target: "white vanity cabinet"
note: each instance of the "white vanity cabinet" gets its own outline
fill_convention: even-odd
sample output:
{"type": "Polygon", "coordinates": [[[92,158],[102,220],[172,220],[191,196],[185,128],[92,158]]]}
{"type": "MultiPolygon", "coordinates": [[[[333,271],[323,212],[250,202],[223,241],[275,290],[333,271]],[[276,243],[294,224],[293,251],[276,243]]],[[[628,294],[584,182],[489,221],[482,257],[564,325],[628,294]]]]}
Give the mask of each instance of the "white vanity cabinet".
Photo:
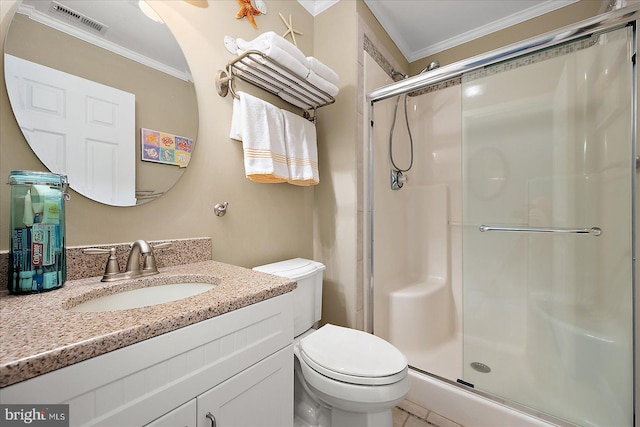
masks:
{"type": "Polygon", "coordinates": [[[192,400],[146,425],[145,427],[242,427],[265,426],[279,427],[291,425],[293,418],[293,396],[287,392],[293,382],[292,352],[290,346],[252,366],[192,400]]]}
{"type": "Polygon", "coordinates": [[[293,421],[293,397],[279,394],[281,390],[286,390],[293,382],[293,367],[290,363],[293,359],[292,353],[289,348],[282,350],[230,379],[197,397],[197,427],[226,427],[230,426],[239,427],[265,426],[278,427],[292,425],[293,421]]]}
{"type": "Polygon", "coordinates": [[[193,399],[188,402],[175,409],[156,420],[146,425],[145,427],[195,427],[196,425],[197,410],[196,399],[193,399]]]}
{"type": "Polygon", "coordinates": [[[216,427],[239,426],[292,426],[293,419],[293,294],[287,293],[72,365],[1,389],[0,400],[3,404],[27,404],[68,403],[70,407],[70,426],[193,426],[202,427],[210,427],[213,423],[206,417],[209,412],[216,420],[216,427]]]}

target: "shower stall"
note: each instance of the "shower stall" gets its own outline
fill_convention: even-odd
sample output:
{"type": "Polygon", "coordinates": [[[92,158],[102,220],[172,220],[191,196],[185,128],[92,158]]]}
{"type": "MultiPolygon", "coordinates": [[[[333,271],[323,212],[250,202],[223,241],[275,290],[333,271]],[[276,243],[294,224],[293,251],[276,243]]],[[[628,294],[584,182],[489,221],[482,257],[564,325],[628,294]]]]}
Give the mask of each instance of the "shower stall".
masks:
{"type": "Polygon", "coordinates": [[[370,93],[369,199],[371,284],[369,318],[372,331],[398,347],[409,359],[412,383],[409,399],[464,424],[464,404],[456,406],[457,412],[433,407],[452,398],[477,399],[531,415],[531,425],[634,426],[634,298],[636,139],[636,24],[640,11],[638,4],[541,37],[394,83],[370,57],[365,64],[367,82],[382,86],[370,93]],[[398,186],[396,164],[411,165],[398,186]]]}

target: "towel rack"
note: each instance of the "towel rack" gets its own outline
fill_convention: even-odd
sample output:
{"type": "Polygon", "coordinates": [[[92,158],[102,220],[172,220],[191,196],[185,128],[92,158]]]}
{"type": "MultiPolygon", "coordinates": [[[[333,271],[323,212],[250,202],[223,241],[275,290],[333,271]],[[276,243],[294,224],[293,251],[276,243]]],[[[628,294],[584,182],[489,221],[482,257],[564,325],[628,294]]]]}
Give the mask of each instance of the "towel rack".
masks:
{"type": "Polygon", "coordinates": [[[229,92],[236,98],[238,97],[235,91],[235,81],[236,77],[271,93],[304,110],[304,117],[315,122],[317,108],[335,103],[336,99],[279,63],[275,61],[262,52],[254,50],[248,50],[228,63],[225,70],[218,70],[216,77],[216,90],[220,96],[225,97],[229,92]]]}
{"type": "Polygon", "coordinates": [[[536,233],[552,233],[575,234],[588,234],[594,236],[600,236],[602,233],[602,229],[598,227],[582,228],[568,228],[546,227],[507,227],[488,225],[479,225],[479,231],[482,232],[494,231],[511,232],[536,233]]]}

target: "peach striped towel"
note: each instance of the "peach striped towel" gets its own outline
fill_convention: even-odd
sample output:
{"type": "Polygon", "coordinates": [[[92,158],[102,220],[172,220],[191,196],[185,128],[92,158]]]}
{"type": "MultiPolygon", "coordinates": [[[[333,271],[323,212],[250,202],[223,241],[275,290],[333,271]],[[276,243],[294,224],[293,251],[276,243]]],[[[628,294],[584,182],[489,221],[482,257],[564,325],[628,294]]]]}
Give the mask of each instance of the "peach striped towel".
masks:
{"type": "Polygon", "coordinates": [[[287,162],[289,174],[289,178],[288,182],[295,185],[306,186],[315,185],[319,183],[316,131],[315,125],[302,117],[285,110],[283,110],[286,147],[287,153],[287,162]]]}
{"type": "Polygon", "coordinates": [[[239,98],[240,115],[239,119],[240,135],[243,143],[245,174],[251,181],[265,183],[289,182],[289,171],[287,163],[287,155],[284,131],[284,119],[282,110],[258,98],[243,92],[238,92],[239,98]]]}

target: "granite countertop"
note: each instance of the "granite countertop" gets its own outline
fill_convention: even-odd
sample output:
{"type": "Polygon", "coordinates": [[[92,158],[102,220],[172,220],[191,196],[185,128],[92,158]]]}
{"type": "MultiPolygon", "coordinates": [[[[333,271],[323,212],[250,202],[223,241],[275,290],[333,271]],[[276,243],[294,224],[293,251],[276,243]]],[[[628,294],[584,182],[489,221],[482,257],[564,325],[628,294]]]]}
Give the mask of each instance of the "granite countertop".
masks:
{"type": "Polygon", "coordinates": [[[197,263],[161,268],[160,274],[143,278],[107,283],[100,282],[101,277],[67,281],[63,288],[39,294],[19,295],[0,294],[0,387],[4,387],[195,323],[292,291],[297,286],[292,280],[214,261],[206,261],[197,263]],[[218,286],[201,294],[180,300],[152,306],[111,312],[72,312],[67,309],[93,298],[141,287],[183,282],[211,283],[218,286]]]}

